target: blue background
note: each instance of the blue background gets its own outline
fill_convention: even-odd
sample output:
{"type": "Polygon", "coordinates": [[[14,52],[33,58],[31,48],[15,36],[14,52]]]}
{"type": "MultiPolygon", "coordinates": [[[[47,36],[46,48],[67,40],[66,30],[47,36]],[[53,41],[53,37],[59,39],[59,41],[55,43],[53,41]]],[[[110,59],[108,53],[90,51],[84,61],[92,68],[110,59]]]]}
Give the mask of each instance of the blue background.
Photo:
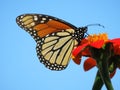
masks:
{"type": "MultiPolygon", "coordinates": [[[[18,27],[15,20],[18,15],[25,13],[39,13],[51,15],[65,20],[79,27],[84,26],[88,24],[99,23],[105,26],[105,29],[100,27],[95,26],[89,27],[88,33],[100,33],[104,32],[108,33],[110,39],[120,37],[120,1],[118,0],[57,0],[5,0],[1,0],[0,3],[1,3],[0,8],[1,13],[0,14],[0,42],[1,40],[0,47],[0,90],[91,90],[94,80],[96,74],[97,68],[94,68],[87,72],[84,72],[83,67],[84,57],[81,63],[81,65],[77,65],[71,60],[69,65],[68,65],[67,69],[58,72],[56,71],[52,71],[45,68],[39,61],[36,54],[36,49],[35,51],[36,44],[32,37],[27,33],[25,31],[18,27]]],[[[118,69],[117,72],[115,76],[113,77],[112,82],[115,89],[115,90],[119,90],[120,88],[120,72],[118,69]]],[[[105,85],[102,90],[106,90],[105,85]]]]}

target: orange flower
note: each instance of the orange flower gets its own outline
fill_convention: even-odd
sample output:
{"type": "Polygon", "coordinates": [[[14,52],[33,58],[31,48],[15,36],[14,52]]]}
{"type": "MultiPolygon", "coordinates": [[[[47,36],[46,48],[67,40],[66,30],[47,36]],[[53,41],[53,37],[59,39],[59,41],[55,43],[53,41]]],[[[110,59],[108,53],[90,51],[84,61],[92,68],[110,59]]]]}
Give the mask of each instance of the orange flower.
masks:
{"type": "Polygon", "coordinates": [[[109,43],[110,43],[112,47],[111,47],[110,51],[111,50],[113,54],[112,55],[110,58],[109,62],[108,63],[111,75],[110,73],[111,78],[115,73],[116,69],[116,68],[120,68],[120,38],[116,38],[116,39],[109,40],[107,34],[103,33],[104,34],[97,34],[99,35],[93,34],[95,35],[91,35],[82,40],[80,45],[76,48],[74,49],[72,53],[73,57],[73,61],[77,64],[80,64],[81,60],[82,55],[83,56],[85,56],[89,57],[89,58],[85,60],[84,65],[84,70],[86,71],[97,65],[96,62],[95,58],[94,60],[93,57],[91,55],[90,49],[91,47],[95,48],[99,50],[99,49],[104,48],[105,45],[109,43]],[[113,64],[113,68],[111,70],[111,68],[113,64]]]}

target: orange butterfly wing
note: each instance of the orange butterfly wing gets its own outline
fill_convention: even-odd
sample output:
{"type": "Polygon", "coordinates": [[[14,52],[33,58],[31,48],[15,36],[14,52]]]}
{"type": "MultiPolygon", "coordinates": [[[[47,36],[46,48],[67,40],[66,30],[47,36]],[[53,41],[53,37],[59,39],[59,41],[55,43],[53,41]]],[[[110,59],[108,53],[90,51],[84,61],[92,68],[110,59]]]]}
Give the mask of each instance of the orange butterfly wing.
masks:
{"type": "Polygon", "coordinates": [[[49,21],[45,24],[40,24],[36,25],[33,29],[38,31],[38,35],[41,37],[43,37],[47,35],[48,34],[59,31],[66,29],[72,28],[60,22],[53,20],[51,20],[49,21]]]}
{"type": "MultiPolygon", "coordinates": [[[[41,64],[42,63],[48,68],[52,70],[62,70],[66,68],[70,59],[71,53],[75,45],[78,43],[75,38],[72,37],[75,35],[76,31],[75,31],[77,28],[71,24],[62,20],[51,16],[40,14],[25,14],[17,17],[16,21],[19,26],[24,29],[29,33],[30,33],[32,37],[36,40],[37,44],[36,51],[37,51],[37,55],[40,60],[41,64]]],[[[84,36],[82,29],[80,29],[80,34],[81,34],[80,38],[84,36]]],[[[79,33],[78,34],[79,36],[79,33]]]]}
{"type": "Polygon", "coordinates": [[[41,38],[47,35],[48,34],[59,31],[67,29],[71,29],[75,28],[76,30],[76,27],[64,21],[57,18],[53,18],[55,17],[39,14],[41,15],[37,14],[24,14],[26,15],[21,15],[17,17],[16,22],[17,22],[19,26],[28,31],[31,30],[35,30],[37,32],[38,36],[42,37],[41,38]]]}

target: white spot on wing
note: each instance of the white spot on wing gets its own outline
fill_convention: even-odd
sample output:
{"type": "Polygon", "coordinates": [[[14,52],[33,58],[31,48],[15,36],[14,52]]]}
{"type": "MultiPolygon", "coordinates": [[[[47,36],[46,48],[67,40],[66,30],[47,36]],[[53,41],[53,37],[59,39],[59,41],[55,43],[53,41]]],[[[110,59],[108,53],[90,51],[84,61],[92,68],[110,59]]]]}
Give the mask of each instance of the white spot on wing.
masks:
{"type": "Polygon", "coordinates": [[[46,18],[42,18],[42,20],[46,20],[46,18]]]}
{"type": "Polygon", "coordinates": [[[44,23],[44,21],[41,21],[41,23],[44,23]]]}
{"type": "Polygon", "coordinates": [[[25,17],[23,16],[23,15],[19,17],[21,18],[25,17]]]}
{"type": "Polygon", "coordinates": [[[51,20],[53,19],[49,19],[49,21],[51,20]]]}
{"type": "Polygon", "coordinates": [[[38,17],[36,16],[34,16],[34,20],[37,21],[38,19],[38,17]]]}

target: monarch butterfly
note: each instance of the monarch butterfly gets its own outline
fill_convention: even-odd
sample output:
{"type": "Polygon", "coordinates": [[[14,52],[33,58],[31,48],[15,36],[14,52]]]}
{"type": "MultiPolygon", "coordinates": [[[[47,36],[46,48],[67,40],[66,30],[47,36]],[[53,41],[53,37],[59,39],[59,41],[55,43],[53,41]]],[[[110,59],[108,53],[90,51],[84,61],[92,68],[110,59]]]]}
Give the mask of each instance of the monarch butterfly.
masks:
{"type": "Polygon", "coordinates": [[[80,44],[81,38],[82,40],[85,36],[86,31],[87,33],[87,26],[83,27],[81,27],[77,28],[77,27],[65,21],[55,17],[47,15],[41,14],[25,14],[18,16],[16,19],[17,24],[26,31],[33,37],[37,44],[36,49],[37,55],[41,63],[42,63],[49,69],[54,70],[58,70],[56,71],[62,70],[66,68],[70,60],[71,54],[72,51],[74,47],[80,44]]]}

